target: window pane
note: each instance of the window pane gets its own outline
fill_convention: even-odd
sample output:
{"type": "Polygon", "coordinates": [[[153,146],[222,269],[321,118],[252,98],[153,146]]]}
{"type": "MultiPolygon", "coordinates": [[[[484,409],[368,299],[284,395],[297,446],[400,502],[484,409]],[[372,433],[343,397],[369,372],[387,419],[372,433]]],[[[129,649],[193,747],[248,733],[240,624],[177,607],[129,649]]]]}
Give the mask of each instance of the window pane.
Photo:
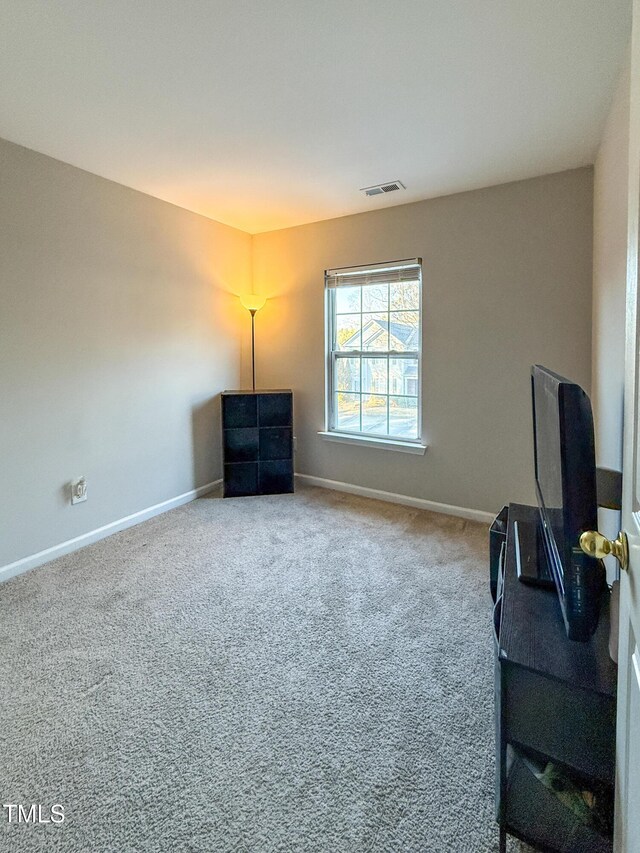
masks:
{"type": "Polygon", "coordinates": [[[392,311],[397,310],[419,310],[420,306],[420,292],[419,283],[417,282],[407,282],[390,284],[390,308],[392,311]]]}
{"type": "Polygon", "coordinates": [[[388,397],[380,395],[362,395],[362,431],[386,435],[387,433],[387,415],[388,397]]]}
{"type": "Polygon", "coordinates": [[[367,313],[362,315],[362,345],[361,349],[364,351],[387,351],[389,347],[388,320],[388,315],[384,313],[367,313]]]}
{"type": "Polygon", "coordinates": [[[361,349],[361,314],[343,314],[336,316],[336,342],[335,340],[336,349],[344,351],[361,349]]]}
{"type": "Polygon", "coordinates": [[[389,393],[395,395],[418,396],[418,359],[408,358],[391,358],[389,361],[389,393]]]}
{"type": "Polygon", "coordinates": [[[351,286],[349,287],[339,287],[335,289],[335,307],[336,313],[350,313],[355,312],[359,313],[361,310],[361,286],[351,286]]]}
{"type": "Polygon", "coordinates": [[[399,438],[414,439],[418,438],[417,429],[417,398],[413,397],[399,396],[391,396],[389,399],[389,434],[399,438]]]}
{"type": "Polygon", "coordinates": [[[360,395],[349,393],[337,393],[335,396],[335,423],[336,429],[354,432],[360,431],[360,395]]]}
{"type": "Polygon", "coordinates": [[[413,351],[418,349],[419,341],[419,311],[403,311],[390,313],[390,349],[397,351],[413,351]]]}
{"type": "Polygon", "coordinates": [[[388,362],[387,358],[371,358],[367,357],[362,359],[362,388],[363,392],[373,394],[387,394],[387,372],[388,362]]]}
{"type": "Polygon", "coordinates": [[[336,371],[336,390],[358,392],[360,389],[360,359],[357,357],[339,357],[335,359],[336,371]]]}
{"type": "Polygon", "coordinates": [[[330,322],[332,356],[328,359],[333,372],[329,379],[331,399],[331,428],[349,433],[412,440],[418,440],[420,387],[419,382],[420,358],[421,287],[419,277],[412,281],[402,282],[385,280],[381,275],[376,284],[361,283],[367,279],[363,274],[359,283],[337,288],[331,292],[328,303],[332,310],[330,322]]]}
{"type": "Polygon", "coordinates": [[[362,312],[388,312],[388,284],[364,285],[362,291],[362,312]]]}

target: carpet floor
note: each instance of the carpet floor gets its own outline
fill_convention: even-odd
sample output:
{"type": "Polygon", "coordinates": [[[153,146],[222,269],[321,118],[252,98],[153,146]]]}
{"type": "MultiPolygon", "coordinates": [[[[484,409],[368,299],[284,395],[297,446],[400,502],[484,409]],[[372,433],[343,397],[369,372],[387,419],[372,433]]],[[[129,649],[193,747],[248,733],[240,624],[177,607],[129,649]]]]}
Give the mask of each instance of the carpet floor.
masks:
{"type": "Polygon", "coordinates": [[[289,495],[226,500],[200,499],[0,585],[0,676],[4,698],[0,721],[0,802],[42,805],[45,818],[52,803],[64,806],[64,824],[17,824],[0,815],[0,849],[17,853],[64,851],[68,853],[232,853],[404,853],[497,851],[497,832],[493,812],[493,668],[487,571],[487,530],[482,524],[308,487],[289,495]]]}

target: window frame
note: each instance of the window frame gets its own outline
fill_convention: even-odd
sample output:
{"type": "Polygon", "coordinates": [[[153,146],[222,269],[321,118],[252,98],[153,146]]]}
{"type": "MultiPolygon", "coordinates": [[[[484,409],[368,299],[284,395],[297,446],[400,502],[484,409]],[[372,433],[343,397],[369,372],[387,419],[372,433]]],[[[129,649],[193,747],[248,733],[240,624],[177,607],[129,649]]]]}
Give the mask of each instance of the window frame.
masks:
{"type": "MultiPolygon", "coordinates": [[[[424,451],[423,432],[422,358],[423,354],[423,311],[422,260],[418,258],[412,260],[371,264],[343,269],[338,271],[325,270],[325,430],[319,434],[325,437],[367,445],[413,449],[417,452],[424,451]],[[339,287],[331,287],[326,283],[329,275],[362,273],[377,272],[406,266],[416,266],[418,270],[417,278],[419,291],[418,306],[418,330],[417,349],[409,351],[381,350],[338,350],[334,347],[336,320],[336,293],[339,287]],[[388,434],[389,409],[387,405],[387,434],[337,428],[335,404],[337,363],[339,359],[348,357],[360,359],[360,379],[358,392],[362,404],[362,360],[366,358],[385,358],[389,361],[400,357],[417,361],[416,391],[417,421],[417,436],[413,438],[388,434]]],[[[382,396],[414,396],[403,394],[390,394],[389,364],[387,370],[387,391],[382,396]]],[[[359,314],[363,314],[361,302],[359,314]]]]}

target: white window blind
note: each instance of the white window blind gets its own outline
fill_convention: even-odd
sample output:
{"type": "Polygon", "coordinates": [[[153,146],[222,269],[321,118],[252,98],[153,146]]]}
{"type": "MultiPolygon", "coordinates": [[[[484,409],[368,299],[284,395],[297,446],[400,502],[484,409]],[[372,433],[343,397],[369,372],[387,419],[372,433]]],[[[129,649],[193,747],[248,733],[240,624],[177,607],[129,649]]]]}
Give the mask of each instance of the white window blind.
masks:
{"type": "Polygon", "coordinates": [[[333,270],[327,270],[325,274],[325,283],[327,288],[334,288],[344,286],[359,286],[379,283],[402,282],[416,281],[420,276],[420,259],[393,262],[372,267],[355,267],[333,270]]]}

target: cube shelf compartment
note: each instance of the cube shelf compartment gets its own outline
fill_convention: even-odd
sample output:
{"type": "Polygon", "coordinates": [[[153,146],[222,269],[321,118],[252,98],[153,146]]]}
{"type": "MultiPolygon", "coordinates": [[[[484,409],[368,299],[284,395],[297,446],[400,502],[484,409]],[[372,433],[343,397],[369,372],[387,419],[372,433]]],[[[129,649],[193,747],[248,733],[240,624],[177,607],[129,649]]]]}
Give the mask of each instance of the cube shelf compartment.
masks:
{"type": "Polygon", "coordinates": [[[226,391],[222,393],[223,460],[224,466],[224,498],[294,492],[293,469],[293,399],[291,390],[269,390],[265,391],[226,391]]]}

